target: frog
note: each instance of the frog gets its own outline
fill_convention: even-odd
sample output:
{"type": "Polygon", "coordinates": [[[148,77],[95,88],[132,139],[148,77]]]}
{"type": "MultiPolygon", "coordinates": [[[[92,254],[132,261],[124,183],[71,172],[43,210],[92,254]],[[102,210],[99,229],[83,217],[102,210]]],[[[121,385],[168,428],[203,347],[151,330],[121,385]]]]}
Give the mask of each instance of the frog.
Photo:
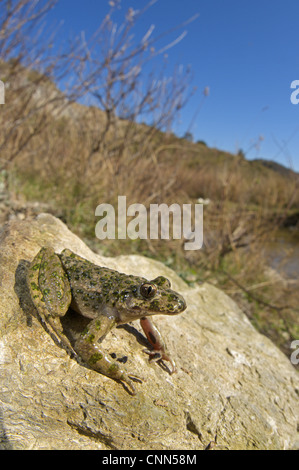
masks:
{"type": "Polygon", "coordinates": [[[176,372],[176,366],[168,351],[165,343],[160,332],[149,317],[156,315],[176,315],[184,311],[187,307],[186,302],[182,295],[171,289],[171,283],[167,278],[161,275],[151,280],[138,276],[125,274],[109,268],[96,265],[68,249],[64,249],[61,253],[56,253],[51,246],[43,246],[29,265],[27,273],[27,282],[33,303],[41,319],[51,331],[62,346],[79,358],[92,369],[114,380],[123,384],[130,394],[135,395],[136,389],[133,382],[142,382],[141,378],[126,371],[120,361],[114,360],[101,348],[100,344],[112,328],[138,319],[151,348],[144,351],[149,355],[149,361],[167,361],[171,364],[168,370],[170,374],[176,372]],[[73,345],[64,332],[61,321],[69,309],[73,310],[87,319],[87,324],[73,345]]]}

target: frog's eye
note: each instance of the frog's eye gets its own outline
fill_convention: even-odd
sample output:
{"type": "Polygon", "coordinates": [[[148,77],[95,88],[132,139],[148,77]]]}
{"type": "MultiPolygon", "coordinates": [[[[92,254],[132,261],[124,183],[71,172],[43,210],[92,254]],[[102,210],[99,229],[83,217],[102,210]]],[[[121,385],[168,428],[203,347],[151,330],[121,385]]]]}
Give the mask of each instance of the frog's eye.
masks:
{"type": "Polygon", "coordinates": [[[157,288],[154,284],[148,283],[143,283],[145,284],[141,285],[140,290],[141,295],[145,298],[151,298],[156,294],[157,288]]]}

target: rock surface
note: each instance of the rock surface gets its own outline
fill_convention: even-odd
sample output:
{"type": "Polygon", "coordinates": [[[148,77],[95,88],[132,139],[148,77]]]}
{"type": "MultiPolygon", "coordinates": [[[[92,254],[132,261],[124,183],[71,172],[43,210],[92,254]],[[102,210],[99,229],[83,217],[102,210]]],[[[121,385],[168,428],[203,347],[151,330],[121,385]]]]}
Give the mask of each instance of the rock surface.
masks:
{"type": "Polygon", "coordinates": [[[299,386],[298,374],[289,361],[270,340],[258,333],[231,299],[213,286],[206,284],[193,288],[188,287],[175,273],[158,262],[139,256],[121,256],[117,258],[106,258],[95,254],[59,220],[48,214],[42,214],[34,220],[13,220],[3,227],[0,236],[0,276],[1,288],[0,311],[0,428],[1,447],[5,449],[186,449],[205,449],[212,442],[220,449],[283,449],[298,448],[299,386]],[[173,287],[185,297],[189,309],[176,317],[157,316],[154,320],[159,327],[178,366],[178,372],[171,376],[159,364],[148,364],[148,357],[143,351],[145,343],[138,322],[112,330],[102,344],[107,351],[127,358],[126,369],[143,378],[145,382],[136,384],[137,396],[130,396],[122,385],[80,364],[55,342],[34,313],[25,282],[26,267],[43,245],[52,245],[56,252],[68,248],[97,264],[151,279],[161,274],[171,279],[173,287]]]}

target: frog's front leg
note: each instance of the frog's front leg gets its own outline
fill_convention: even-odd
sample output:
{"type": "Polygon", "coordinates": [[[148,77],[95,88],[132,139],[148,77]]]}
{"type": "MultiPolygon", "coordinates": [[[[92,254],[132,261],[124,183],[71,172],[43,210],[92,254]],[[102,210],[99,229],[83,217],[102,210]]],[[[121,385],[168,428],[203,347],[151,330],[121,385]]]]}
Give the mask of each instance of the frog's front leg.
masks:
{"type": "Polygon", "coordinates": [[[69,350],[74,351],[68,339],[65,335],[60,321],[60,317],[64,316],[70,306],[71,300],[71,291],[68,279],[60,260],[52,248],[42,248],[33,260],[28,268],[27,279],[28,286],[30,291],[32,300],[42,321],[51,327],[54,332],[62,343],[69,350]]]}
{"type": "Polygon", "coordinates": [[[146,350],[150,357],[149,361],[157,361],[162,359],[171,363],[172,368],[170,371],[171,374],[176,372],[176,366],[174,361],[170,357],[168,352],[164,341],[157,327],[146,317],[141,317],[140,322],[141,326],[148,340],[154,349],[152,351],[146,350]]]}
{"type": "MultiPolygon", "coordinates": [[[[77,340],[74,347],[76,351],[91,368],[106,376],[118,381],[125,383],[129,388],[131,394],[135,395],[136,391],[134,386],[126,371],[120,367],[119,363],[110,360],[97,343],[102,340],[115,324],[115,318],[103,315],[91,321],[77,340]]],[[[131,375],[130,377],[141,381],[138,377],[131,375]]]]}

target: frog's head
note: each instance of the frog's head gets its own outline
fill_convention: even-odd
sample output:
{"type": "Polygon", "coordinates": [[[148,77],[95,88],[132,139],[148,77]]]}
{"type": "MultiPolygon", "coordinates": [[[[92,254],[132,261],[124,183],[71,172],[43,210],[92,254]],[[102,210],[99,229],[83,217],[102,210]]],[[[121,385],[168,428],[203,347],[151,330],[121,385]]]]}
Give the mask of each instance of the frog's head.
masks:
{"type": "Polygon", "coordinates": [[[183,297],[178,293],[172,290],[170,282],[167,278],[160,276],[150,281],[142,278],[135,278],[132,275],[132,282],[119,292],[121,303],[120,308],[118,308],[119,316],[119,320],[122,322],[133,320],[146,316],[159,314],[174,315],[180,313],[186,309],[186,303],[183,297]]]}

